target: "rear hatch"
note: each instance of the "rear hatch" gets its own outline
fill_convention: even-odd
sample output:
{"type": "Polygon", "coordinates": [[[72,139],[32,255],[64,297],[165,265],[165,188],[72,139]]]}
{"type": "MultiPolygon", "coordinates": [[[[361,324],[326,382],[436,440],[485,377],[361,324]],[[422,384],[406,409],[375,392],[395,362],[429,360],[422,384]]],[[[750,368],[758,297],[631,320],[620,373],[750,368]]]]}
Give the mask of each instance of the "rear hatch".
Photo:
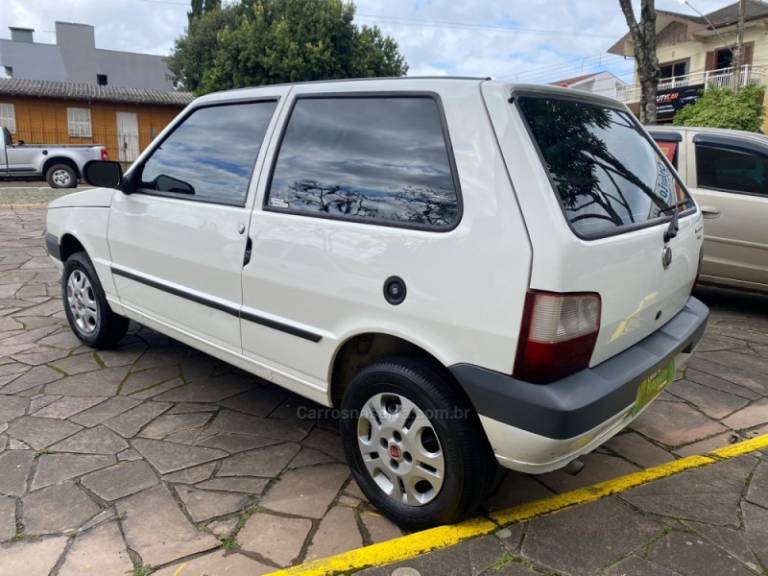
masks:
{"type": "Polygon", "coordinates": [[[531,289],[564,293],[586,292],[599,294],[601,301],[599,331],[590,362],[591,367],[626,349],[658,329],[682,309],[690,294],[697,273],[702,237],[700,213],[676,173],[626,107],[610,99],[559,89],[505,86],[505,107],[501,107],[495,88],[484,86],[484,94],[530,235],[533,251],[530,285],[531,289]],[[665,238],[665,232],[672,232],[676,209],[677,235],[665,238]]]}

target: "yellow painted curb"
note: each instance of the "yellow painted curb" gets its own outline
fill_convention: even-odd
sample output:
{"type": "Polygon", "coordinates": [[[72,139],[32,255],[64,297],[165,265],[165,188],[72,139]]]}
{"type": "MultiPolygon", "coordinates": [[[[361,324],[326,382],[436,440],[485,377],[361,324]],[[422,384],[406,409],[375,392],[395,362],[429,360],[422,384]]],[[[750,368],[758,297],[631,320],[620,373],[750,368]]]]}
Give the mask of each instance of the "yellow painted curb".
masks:
{"type": "Polygon", "coordinates": [[[577,505],[592,502],[684,471],[698,468],[768,447],[768,434],[720,448],[705,455],[694,455],[569,492],[526,503],[489,514],[490,520],[483,518],[472,519],[453,525],[441,526],[383,542],[352,550],[333,556],[312,561],[270,573],[266,576],[326,576],[360,570],[369,567],[390,564],[454,545],[471,538],[489,534],[506,525],[517,523],[577,505]]]}

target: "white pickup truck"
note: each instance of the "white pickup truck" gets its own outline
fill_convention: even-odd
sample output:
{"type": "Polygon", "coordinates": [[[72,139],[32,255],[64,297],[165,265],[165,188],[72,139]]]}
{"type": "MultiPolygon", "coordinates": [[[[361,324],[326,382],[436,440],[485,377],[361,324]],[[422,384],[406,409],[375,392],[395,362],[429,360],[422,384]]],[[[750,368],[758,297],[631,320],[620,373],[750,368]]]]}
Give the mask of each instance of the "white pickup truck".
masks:
{"type": "Polygon", "coordinates": [[[90,160],[107,160],[107,149],[102,145],[59,145],[27,144],[21,141],[14,144],[10,133],[7,128],[3,127],[0,142],[0,178],[15,178],[44,177],[52,188],[72,188],[76,187],[84,165],[90,160]]]}

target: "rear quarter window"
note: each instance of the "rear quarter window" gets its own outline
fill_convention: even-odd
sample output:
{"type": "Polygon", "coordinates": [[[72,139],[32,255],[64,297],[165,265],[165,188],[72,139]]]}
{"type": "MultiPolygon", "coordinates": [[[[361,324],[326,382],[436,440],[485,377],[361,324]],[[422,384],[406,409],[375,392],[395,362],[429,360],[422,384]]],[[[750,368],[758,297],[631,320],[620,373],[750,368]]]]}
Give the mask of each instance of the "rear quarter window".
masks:
{"type": "Polygon", "coordinates": [[[368,223],[445,230],[453,228],[459,221],[461,209],[459,190],[441,111],[437,100],[428,96],[351,96],[298,97],[291,113],[273,171],[265,209],[309,216],[359,221],[368,223]]]}
{"type": "Polygon", "coordinates": [[[519,98],[518,103],[567,220],[576,234],[584,238],[598,238],[639,228],[669,217],[678,202],[680,213],[695,207],[679,179],[641,130],[633,117],[624,111],[572,100],[537,96],[519,98]]]}

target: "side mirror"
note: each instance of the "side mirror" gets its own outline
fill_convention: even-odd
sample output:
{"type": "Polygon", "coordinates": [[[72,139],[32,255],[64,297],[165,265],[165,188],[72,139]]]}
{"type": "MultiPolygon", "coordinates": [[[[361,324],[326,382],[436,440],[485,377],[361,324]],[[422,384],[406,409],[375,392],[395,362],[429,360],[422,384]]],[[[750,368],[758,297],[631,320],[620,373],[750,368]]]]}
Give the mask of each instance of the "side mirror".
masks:
{"type": "Polygon", "coordinates": [[[122,167],[120,163],[114,161],[92,160],[85,164],[83,171],[83,175],[86,181],[93,186],[119,189],[122,183],[122,167]]]}

